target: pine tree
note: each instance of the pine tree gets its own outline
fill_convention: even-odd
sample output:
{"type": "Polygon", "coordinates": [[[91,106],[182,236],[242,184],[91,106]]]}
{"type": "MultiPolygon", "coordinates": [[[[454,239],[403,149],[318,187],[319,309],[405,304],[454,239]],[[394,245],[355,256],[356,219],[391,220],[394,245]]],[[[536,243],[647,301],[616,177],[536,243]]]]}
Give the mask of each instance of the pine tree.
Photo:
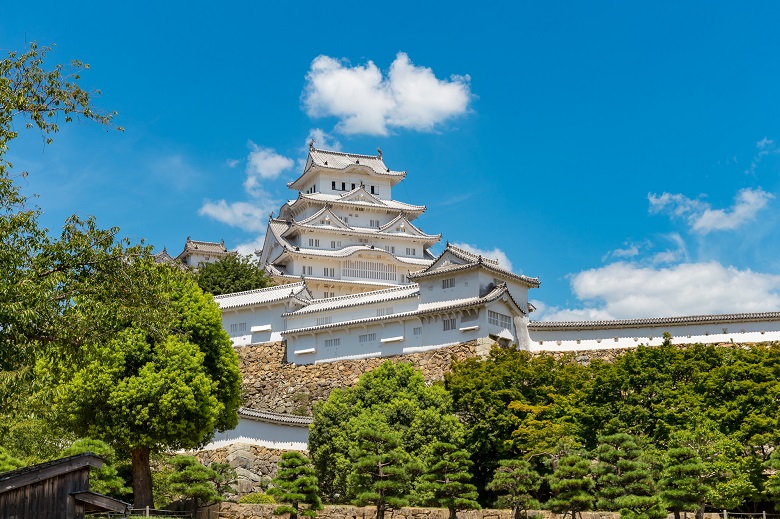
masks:
{"type": "Polygon", "coordinates": [[[170,490],[184,497],[193,500],[195,510],[203,504],[220,502],[224,499],[216,492],[213,482],[219,475],[212,469],[201,464],[197,458],[193,456],[178,455],[170,460],[174,470],[169,477],[170,490]]]}
{"type": "Polygon", "coordinates": [[[470,461],[468,452],[451,443],[437,442],[430,446],[429,457],[425,461],[426,471],[420,478],[422,482],[417,489],[423,496],[423,503],[430,505],[448,508],[450,519],[456,519],[458,510],[481,509],[476,500],[478,496],[475,486],[469,483],[471,476],[469,469],[474,464],[470,461]]]}
{"type": "Polygon", "coordinates": [[[552,511],[563,515],[563,519],[569,514],[574,519],[582,512],[592,509],[594,499],[593,495],[594,483],[589,473],[590,461],[577,454],[572,454],[562,457],[552,475],[548,478],[551,491],[554,497],[548,501],[548,505],[552,511]]]}
{"type": "Polygon", "coordinates": [[[659,483],[662,498],[666,505],[667,509],[674,513],[675,519],[679,519],[681,511],[696,511],[699,507],[699,503],[703,501],[706,489],[702,484],[700,479],[705,468],[701,459],[695,451],[688,447],[676,447],[668,450],[665,456],[664,465],[659,483]]]}
{"type": "Polygon", "coordinates": [[[297,519],[298,514],[308,517],[317,517],[317,510],[323,509],[319,494],[318,481],[310,459],[295,451],[282,454],[276,477],[272,481],[273,487],[266,492],[275,498],[277,502],[285,503],[275,509],[274,515],[290,514],[290,519],[297,519]],[[301,504],[307,505],[305,509],[301,510],[301,504]]]}
{"type": "Polygon", "coordinates": [[[527,519],[527,511],[533,507],[539,506],[531,493],[537,491],[541,483],[539,474],[533,469],[528,461],[522,460],[501,460],[491,482],[487,485],[487,489],[500,494],[497,502],[498,506],[512,509],[512,519],[520,519],[522,511],[527,519]]]}
{"type": "Polygon", "coordinates": [[[373,420],[372,423],[367,423],[357,432],[357,446],[352,453],[352,469],[348,478],[349,493],[355,496],[354,503],[359,506],[374,504],[377,508],[376,519],[384,519],[385,510],[400,508],[408,504],[409,483],[412,478],[412,473],[415,469],[412,458],[401,446],[400,436],[379,420],[373,420]]]}
{"type": "Polygon", "coordinates": [[[641,458],[642,452],[633,436],[625,433],[619,433],[614,435],[599,437],[600,444],[596,451],[598,462],[595,468],[597,491],[597,509],[620,511],[621,517],[633,519],[663,519],[666,514],[655,491],[655,485],[649,467],[641,458]]]}

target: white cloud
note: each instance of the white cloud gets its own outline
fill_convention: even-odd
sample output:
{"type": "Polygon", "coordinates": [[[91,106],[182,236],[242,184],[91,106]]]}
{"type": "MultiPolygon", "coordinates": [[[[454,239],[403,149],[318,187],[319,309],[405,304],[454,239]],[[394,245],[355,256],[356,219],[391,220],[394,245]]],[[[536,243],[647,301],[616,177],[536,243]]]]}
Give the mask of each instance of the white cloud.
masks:
{"type": "MultiPolygon", "coordinates": [[[[199,210],[198,214],[246,231],[256,233],[263,233],[266,227],[268,215],[278,209],[280,203],[271,196],[264,188],[263,181],[276,179],[283,171],[291,168],[294,164],[293,160],[279,154],[273,149],[260,146],[249,140],[248,145],[249,151],[245,170],[246,178],[243,185],[244,189],[250,200],[244,201],[229,202],[225,200],[211,201],[205,201],[199,210]]],[[[239,161],[230,160],[226,162],[229,167],[234,167],[239,161]]],[[[238,247],[249,250],[247,244],[238,247]]],[[[262,240],[262,234],[255,240],[262,240]]]]}
{"type": "Polygon", "coordinates": [[[234,168],[239,164],[240,160],[234,159],[227,159],[225,162],[226,166],[230,168],[234,168]]]}
{"type": "Polygon", "coordinates": [[[481,249],[472,245],[464,243],[453,243],[454,246],[472,253],[476,255],[480,255],[486,258],[497,260],[502,268],[512,271],[512,263],[504,252],[497,248],[488,250],[486,249],[481,249]]]}
{"type": "Polygon", "coordinates": [[[752,160],[749,168],[744,172],[747,174],[754,174],[764,157],[768,155],[780,152],[776,147],[774,140],[765,137],[756,143],[756,147],[758,151],[752,160]]]}
{"type": "Polygon", "coordinates": [[[262,184],[263,180],[272,180],[277,178],[282,172],[291,168],[294,166],[294,161],[277,153],[272,149],[259,146],[253,142],[249,141],[250,152],[247,159],[246,173],[247,177],[244,183],[244,187],[247,193],[255,197],[261,196],[263,189],[262,184]]]}
{"type": "Polygon", "coordinates": [[[235,250],[240,254],[245,256],[248,255],[254,256],[255,253],[261,250],[264,243],[264,236],[260,236],[247,242],[242,243],[236,246],[235,250]]]}
{"type": "Polygon", "coordinates": [[[261,232],[265,230],[267,219],[269,213],[268,208],[257,203],[241,202],[235,202],[229,203],[224,200],[220,200],[215,202],[209,201],[205,202],[198,212],[200,216],[205,216],[226,224],[246,231],[255,232],[261,232]]]}
{"type": "Polygon", "coordinates": [[[767,192],[760,188],[755,189],[745,188],[737,193],[734,204],[729,209],[712,209],[709,204],[701,200],[690,199],[681,194],[664,193],[659,196],[652,194],[648,195],[651,213],[658,213],[665,212],[675,217],[684,218],[692,230],[700,234],[704,235],[717,230],[733,230],[754,219],[757,213],[768,205],[769,201],[776,197],[772,194],[767,192]]]}
{"type": "Polygon", "coordinates": [[[466,112],[472,96],[468,76],[451,76],[449,80],[439,80],[430,68],[414,65],[405,53],[399,52],[385,77],[372,61],[363,66],[359,65],[352,67],[342,61],[322,55],[314,59],[306,78],[306,84],[302,97],[308,115],[312,117],[334,116],[339,119],[336,129],[341,133],[352,134],[387,135],[390,128],[404,128],[430,132],[438,124],[450,118],[466,112]]]}
{"type": "Polygon", "coordinates": [[[780,310],[780,276],[755,272],[749,269],[741,270],[734,267],[726,267],[715,261],[695,263],[685,263],[663,268],[641,266],[635,263],[617,262],[601,268],[586,270],[571,277],[572,290],[580,301],[584,302],[584,309],[553,309],[541,317],[545,320],[608,318],[630,318],[769,311],[780,310]]]}
{"type": "Polygon", "coordinates": [[[330,134],[319,128],[314,128],[310,130],[305,142],[305,147],[303,148],[304,154],[308,152],[310,142],[315,140],[315,147],[319,149],[325,149],[335,151],[342,151],[342,146],[340,142],[330,134]]]}

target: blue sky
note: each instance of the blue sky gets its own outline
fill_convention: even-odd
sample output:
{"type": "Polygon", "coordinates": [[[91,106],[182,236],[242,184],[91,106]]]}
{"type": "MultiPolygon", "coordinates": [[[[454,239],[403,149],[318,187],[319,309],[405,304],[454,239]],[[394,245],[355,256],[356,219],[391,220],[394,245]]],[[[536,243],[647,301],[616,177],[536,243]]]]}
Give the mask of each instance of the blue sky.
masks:
{"type": "Polygon", "coordinates": [[[0,3],[0,51],[24,50],[27,41],[56,45],[49,63],[80,59],[92,65],[84,84],[103,92],[95,104],[118,112],[123,134],[86,124],[66,126],[49,147],[30,131],[12,143],[10,157],[17,169],[29,171],[25,191],[39,194],[44,224],[55,232],[68,214],[96,215],[102,227],[119,226],[122,234],[179,253],[187,236],[248,249],[262,237],[268,214],[294,195],[284,184],[298,176],[307,140],[316,134],[318,146],[371,155],[380,146],[388,167],[408,171],[407,179],[394,190],[395,199],[428,206],[419,227],[446,240],[497,254],[517,272],[541,278],[542,286],[531,294],[545,319],[591,319],[780,310],[780,59],[780,4],[708,2],[598,2],[426,3],[422,2],[240,3],[162,2],[133,4],[36,2],[36,14],[21,2],[0,3]]]}

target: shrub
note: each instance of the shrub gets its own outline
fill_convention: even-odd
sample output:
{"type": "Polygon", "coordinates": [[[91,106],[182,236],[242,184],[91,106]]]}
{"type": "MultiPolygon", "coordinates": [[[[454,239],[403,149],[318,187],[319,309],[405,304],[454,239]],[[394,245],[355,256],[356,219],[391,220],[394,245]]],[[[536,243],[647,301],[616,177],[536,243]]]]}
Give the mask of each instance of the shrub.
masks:
{"type": "Polygon", "coordinates": [[[276,503],[273,497],[269,495],[264,493],[259,492],[255,493],[248,494],[240,498],[238,502],[241,504],[274,504],[276,503]]]}

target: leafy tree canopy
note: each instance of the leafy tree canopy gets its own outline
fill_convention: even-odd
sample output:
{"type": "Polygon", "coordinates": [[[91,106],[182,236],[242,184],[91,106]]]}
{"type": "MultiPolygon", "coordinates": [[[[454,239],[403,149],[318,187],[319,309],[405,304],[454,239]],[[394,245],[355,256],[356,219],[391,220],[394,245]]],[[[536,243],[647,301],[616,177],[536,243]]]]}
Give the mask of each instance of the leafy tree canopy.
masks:
{"type": "Polygon", "coordinates": [[[214,295],[218,295],[264,288],[272,285],[273,281],[259,266],[257,261],[248,256],[229,255],[213,263],[207,263],[199,268],[196,275],[197,283],[204,292],[214,295]]]}
{"type": "Polygon", "coordinates": [[[316,474],[310,460],[298,451],[284,452],[278,464],[277,476],[270,482],[275,486],[268,490],[268,494],[274,497],[276,501],[285,504],[275,509],[274,515],[289,514],[291,519],[297,519],[298,514],[308,517],[317,517],[317,510],[323,509],[319,494],[319,489],[316,474]]]}
{"type": "Polygon", "coordinates": [[[437,441],[459,442],[463,436],[463,426],[452,413],[451,399],[447,391],[439,385],[427,386],[419,371],[407,363],[386,361],[381,366],[363,375],[355,387],[331,392],[327,401],[315,405],[314,419],[309,438],[309,447],[315,466],[323,495],[332,500],[345,500],[354,497],[347,488],[346,476],[351,471],[359,431],[367,427],[383,428],[388,427],[397,433],[404,450],[418,461],[424,458],[431,445],[437,441]]]}

